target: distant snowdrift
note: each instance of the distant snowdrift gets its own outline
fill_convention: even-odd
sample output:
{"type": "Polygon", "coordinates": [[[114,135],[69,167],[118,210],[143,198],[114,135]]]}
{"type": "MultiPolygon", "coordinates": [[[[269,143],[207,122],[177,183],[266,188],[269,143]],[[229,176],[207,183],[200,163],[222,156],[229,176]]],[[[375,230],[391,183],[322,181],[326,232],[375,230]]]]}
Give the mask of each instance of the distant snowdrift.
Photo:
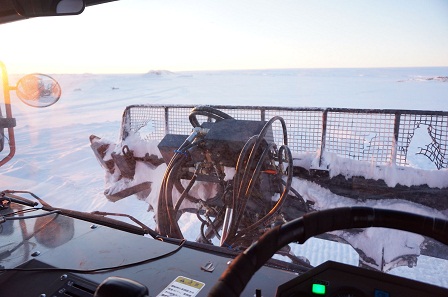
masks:
{"type": "Polygon", "coordinates": [[[417,77],[411,78],[407,80],[401,80],[398,82],[415,81],[429,81],[444,82],[448,82],[448,76],[443,76],[429,77],[425,77],[419,76],[417,77]]]}
{"type": "Polygon", "coordinates": [[[174,75],[176,74],[172,72],[167,70],[150,70],[144,75],[151,76],[167,76],[174,75]]]}

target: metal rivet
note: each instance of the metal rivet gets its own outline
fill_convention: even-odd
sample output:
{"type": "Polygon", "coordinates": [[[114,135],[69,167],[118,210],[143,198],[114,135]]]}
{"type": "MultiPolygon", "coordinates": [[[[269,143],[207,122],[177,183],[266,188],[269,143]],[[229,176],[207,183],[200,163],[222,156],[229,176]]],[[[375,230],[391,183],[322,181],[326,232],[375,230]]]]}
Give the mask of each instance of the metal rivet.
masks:
{"type": "Polygon", "coordinates": [[[36,251],[31,254],[32,257],[36,257],[40,255],[41,253],[38,251],[36,251]]]}
{"type": "Polygon", "coordinates": [[[92,229],[96,229],[97,227],[98,226],[93,224],[89,227],[92,229]]]}
{"type": "Polygon", "coordinates": [[[38,296],[40,297],[46,297],[46,294],[43,293],[38,296]]]}
{"type": "Polygon", "coordinates": [[[64,274],[60,276],[60,280],[62,281],[68,278],[67,274],[64,274]]]}

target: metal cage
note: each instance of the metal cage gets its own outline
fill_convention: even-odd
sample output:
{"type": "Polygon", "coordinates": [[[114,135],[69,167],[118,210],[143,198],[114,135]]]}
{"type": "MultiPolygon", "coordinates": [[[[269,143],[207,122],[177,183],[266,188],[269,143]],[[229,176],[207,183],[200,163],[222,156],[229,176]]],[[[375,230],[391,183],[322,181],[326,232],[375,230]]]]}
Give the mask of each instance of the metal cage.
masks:
{"type": "MultiPolygon", "coordinates": [[[[274,116],[282,116],[287,124],[288,134],[288,145],[293,153],[313,153],[318,154],[320,163],[325,152],[333,153],[345,158],[362,161],[372,162],[378,165],[395,164],[399,166],[410,166],[409,157],[411,144],[417,133],[424,136],[423,145],[419,146],[416,153],[426,156],[439,170],[448,167],[447,147],[448,143],[448,112],[440,111],[360,109],[328,108],[296,108],[261,106],[239,106],[209,105],[220,110],[237,119],[246,120],[268,120],[274,116]]],[[[190,111],[195,105],[131,105],[124,110],[122,124],[121,139],[125,139],[130,133],[139,131],[144,139],[160,141],[166,134],[189,134],[191,130],[191,125],[188,120],[190,111]]],[[[273,124],[274,139],[280,143],[282,135],[282,126],[273,124]]],[[[204,117],[203,121],[211,120],[204,117]]]]}

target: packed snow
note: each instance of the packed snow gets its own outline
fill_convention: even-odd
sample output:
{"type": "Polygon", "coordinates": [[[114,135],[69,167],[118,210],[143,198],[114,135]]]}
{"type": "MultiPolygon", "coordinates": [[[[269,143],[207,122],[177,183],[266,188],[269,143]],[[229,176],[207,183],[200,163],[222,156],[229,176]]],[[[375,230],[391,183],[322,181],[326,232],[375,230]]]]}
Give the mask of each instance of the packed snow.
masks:
{"type": "MultiPolygon", "coordinates": [[[[74,75],[68,74],[52,75],[61,83],[62,97],[58,103],[45,109],[36,109],[25,105],[12,95],[13,113],[17,121],[15,132],[17,150],[14,159],[1,168],[0,190],[25,190],[33,192],[54,206],[90,212],[95,210],[128,213],[151,227],[155,226],[152,208],[156,200],[165,166],[159,166],[156,170],[137,164],[139,175],[135,177],[135,183],[145,180],[152,181],[152,190],[148,197],[141,199],[131,196],[113,203],[104,197],[104,189],[120,185],[114,177],[107,175],[96,159],[90,147],[89,136],[93,134],[117,144],[122,113],[126,106],[134,104],[211,104],[304,107],[326,107],[427,110],[447,110],[448,84],[445,79],[448,72],[448,67],[433,68],[341,69],[309,69],[182,72],[176,73],[164,70],[152,70],[145,74],[99,75],[91,74],[74,75]]],[[[331,160],[330,175],[342,174],[346,176],[359,175],[375,179],[384,179],[389,186],[427,184],[432,187],[448,187],[448,173],[447,169],[435,170],[426,159],[413,158],[424,169],[398,168],[391,166],[373,166],[369,163],[356,162],[333,155],[325,155],[326,160],[331,160]]],[[[419,253],[419,245],[423,240],[422,236],[403,233],[387,233],[378,227],[359,234],[363,238],[353,238],[352,245],[369,251],[364,245],[375,239],[379,249],[386,248],[385,258],[391,259],[403,253],[404,246],[412,253],[419,253]],[[397,248],[387,249],[393,239],[399,243],[397,248]]],[[[347,245],[312,238],[303,245],[293,245],[292,249],[298,255],[306,257],[313,266],[330,259],[358,265],[359,257],[353,248],[347,245]]],[[[448,281],[445,276],[448,269],[447,261],[437,261],[421,255],[415,268],[398,267],[390,272],[416,278],[426,277],[422,279],[448,288],[448,281]]],[[[295,179],[292,186],[307,200],[313,201],[316,209],[349,205],[353,205],[352,200],[338,196],[311,182],[295,179]]],[[[362,205],[403,210],[439,217],[447,217],[446,213],[440,213],[412,203],[395,200],[368,201],[362,205]]],[[[187,238],[194,240],[196,235],[188,233],[196,227],[188,217],[182,217],[181,230],[187,238]]],[[[157,154],[156,143],[147,143],[145,148],[137,146],[133,148],[157,154]]],[[[21,75],[10,75],[10,85],[14,85],[21,75]]],[[[310,166],[315,161],[310,153],[305,158],[310,166]]],[[[420,143],[412,143],[417,151],[420,143]]]]}

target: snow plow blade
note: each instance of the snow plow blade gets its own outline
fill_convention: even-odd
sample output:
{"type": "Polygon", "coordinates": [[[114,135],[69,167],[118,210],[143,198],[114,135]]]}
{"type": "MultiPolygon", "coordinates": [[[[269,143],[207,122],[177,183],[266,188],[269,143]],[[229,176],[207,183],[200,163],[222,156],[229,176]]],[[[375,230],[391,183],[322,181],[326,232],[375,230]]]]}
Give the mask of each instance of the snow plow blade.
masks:
{"type": "MultiPolygon", "coordinates": [[[[151,191],[151,182],[145,181],[137,184],[134,179],[136,164],[136,159],[133,155],[133,151],[130,150],[126,145],[122,155],[114,152],[116,145],[100,138],[94,135],[90,135],[91,148],[102,167],[103,167],[110,176],[116,175],[118,181],[121,181],[121,186],[112,185],[104,191],[104,194],[108,200],[114,202],[135,194],[140,197],[147,197],[151,191]]],[[[155,163],[157,160],[150,159],[155,163]]]]}
{"type": "Polygon", "coordinates": [[[104,194],[109,201],[115,202],[122,199],[134,194],[141,193],[143,194],[141,195],[147,196],[151,190],[151,182],[144,182],[139,184],[138,184],[122,190],[114,192],[110,188],[105,190],[104,194]]]}

